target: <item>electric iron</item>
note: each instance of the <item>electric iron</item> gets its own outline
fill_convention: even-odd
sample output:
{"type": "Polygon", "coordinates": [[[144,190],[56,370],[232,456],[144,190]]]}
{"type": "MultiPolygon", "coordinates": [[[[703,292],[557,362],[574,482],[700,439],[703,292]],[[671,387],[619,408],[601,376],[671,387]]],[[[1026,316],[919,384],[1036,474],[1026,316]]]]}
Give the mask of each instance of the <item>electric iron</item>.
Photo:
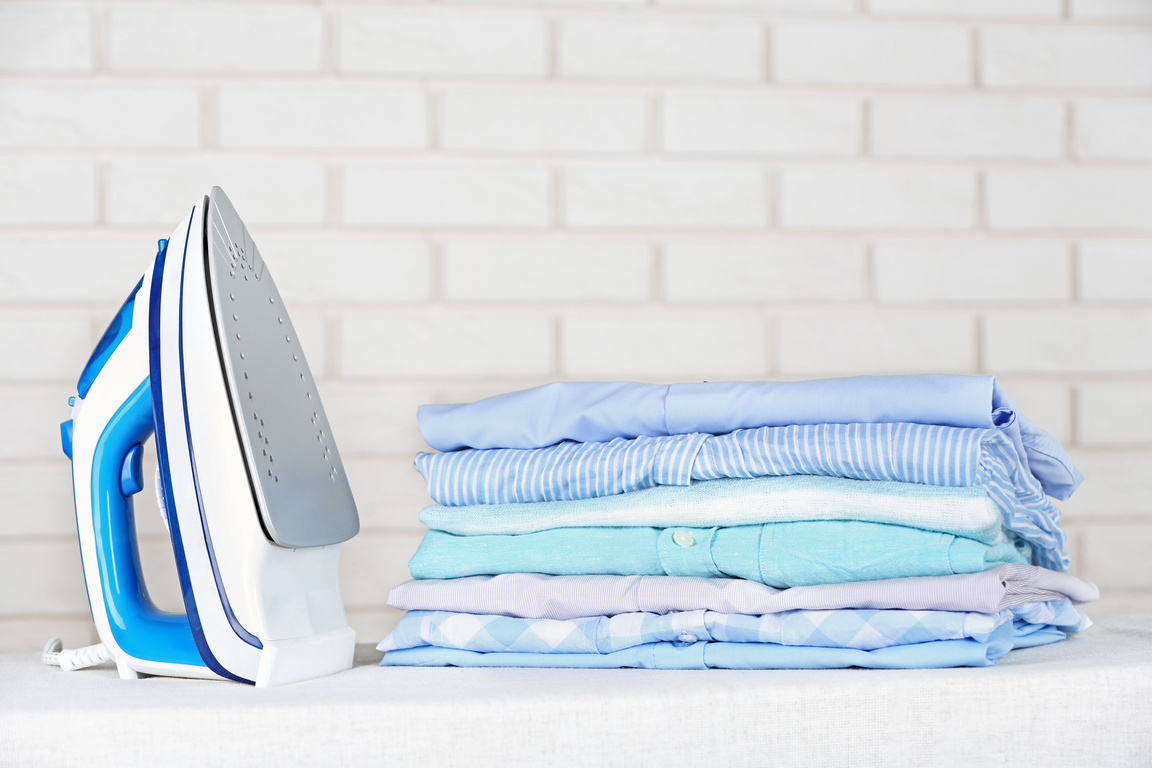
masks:
{"type": "Polygon", "coordinates": [[[71,419],[61,424],[63,448],[71,460],[82,565],[92,614],[106,655],[116,662],[121,679],[145,674],[234,680],[268,686],[315,678],[352,667],[355,635],[346,620],[338,577],[339,545],[359,532],[358,514],[316,386],[279,293],[249,233],[221,188],[214,187],[177,227],[111,323],[80,376],[71,419]],[[142,445],[154,433],[158,463],[156,491],[172,541],[187,615],[162,612],[154,606],[141,577],[131,497],[143,489],[142,445]]]}

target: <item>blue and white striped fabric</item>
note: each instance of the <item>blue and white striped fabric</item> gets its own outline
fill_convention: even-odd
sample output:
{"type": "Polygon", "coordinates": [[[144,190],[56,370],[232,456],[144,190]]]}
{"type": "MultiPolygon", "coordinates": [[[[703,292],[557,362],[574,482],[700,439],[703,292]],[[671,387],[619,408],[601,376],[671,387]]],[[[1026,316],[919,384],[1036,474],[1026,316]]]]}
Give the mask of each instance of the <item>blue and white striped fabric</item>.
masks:
{"type": "Polygon", "coordinates": [[[1035,564],[1065,572],[1070,562],[1064,551],[1065,535],[1059,524],[1060,514],[1044,494],[1039,482],[1021,465],[1011,441],[998,429],[957,428],[907,423],[811,424],[741,430],[723,435],[696,434],[614,440],[604,443],[563,443],[539,449],[468,449],[438,454],[420,453],[414,463],[426,480],[431,498],[444,505],[497,504],[581,499],[628,492],[659,485],[687,485],[696,480],[804,474],[867,480],[885,480],[955,487],[982,486],[999,507],[1005,526],[1032,545],[1035,564]]]}
{"type": "Polygon", "coordinates": [[[606,654],[653,642],[671,642],[683,645],[702,642],[767,643],[780,645],[843,648],[866,650],[944,640],[971,639],[984,643],[1005,622],[1016,622],[1018,634],[1028,634],[1040,626],[1055,626],[1066,632],[1077,632],[1091,622],[1067,601],[1026,605],[996,613],[864,609],[800,610],[758,616],[720,613],[702,610],[665,614],[635,613],[564,620],[530,619],[438,611],[410,611],[376,649],[386,651],[429,645],[488,653],[589,653],[606,654]]]}

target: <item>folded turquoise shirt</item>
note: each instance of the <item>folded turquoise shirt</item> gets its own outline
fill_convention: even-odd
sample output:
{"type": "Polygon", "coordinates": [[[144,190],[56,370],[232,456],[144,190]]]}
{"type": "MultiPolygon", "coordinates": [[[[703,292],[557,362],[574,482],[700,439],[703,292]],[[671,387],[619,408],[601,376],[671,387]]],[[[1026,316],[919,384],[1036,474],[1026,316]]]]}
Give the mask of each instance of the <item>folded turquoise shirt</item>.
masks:
{"type": "Polygon", "coordinates": [[[957,487],[981,486],[998,505],[1004,526],[1031,543],[1036,564],[1064,572],[1070,563],[1064,551],[1065,534],[1059,524],[1060,514],[1045,495],[1038,481],[1023,467],[1009,439],[997,429],[956,428],[900,422],[803,425],[739,430],[725,435],[695,434],[613,440],[606,443],[565,443],[538,449],[465,450],[416,456],[416,467],[427,479],[430,496],[444,505],[526,503],[601,497],[662,485],[688,485],[694,481],[769,476],[809,475],[957,487]]]}
{"type": "Polygon", "coordinates": [[[1001,563],[1028,563],[1027,545],[1018,540],[990,545],[953,535],[900,526],[854,521],[816,521],[716,528],[597,527],[556,529],[521,535],[457,536],[433,530],[427,532],[408,566],[414,579],[446,578],[505,573],[655,575],[733,577],[747,579],[780,588],[807,585],[979,572],[1001,563]]]}
{"type": "Polygon", "coordinates": [[[626,382],[561,382],[487,398],[470,404],[422,405],[418,411],[419,426],[426,442],[438,451],[450,451],[462,448],[538,448],[569,440],[579,442],[604,442],[619,437],[661,436],[692,433],[724,434],[739,429],[775,426],[868,422],[902,422],[972,428],[998,428],[1009,438],[1022,466],[1036,478],[1050,496],[1066,500],[1084,479],[1056,439],[1020,414],[992,376],[927,374],[890,376],[863,376],[792,382],[714,382],[661,385],[626,382]]]}

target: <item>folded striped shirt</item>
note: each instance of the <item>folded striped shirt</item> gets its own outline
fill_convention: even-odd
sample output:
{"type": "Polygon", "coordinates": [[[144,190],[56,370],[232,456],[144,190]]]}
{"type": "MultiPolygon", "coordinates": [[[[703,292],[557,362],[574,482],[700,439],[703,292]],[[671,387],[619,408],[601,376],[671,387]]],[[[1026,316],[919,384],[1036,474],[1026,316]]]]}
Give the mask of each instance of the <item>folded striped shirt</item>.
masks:
{"type": "Polygon", "coordinates": [[[1002,623],[1020,623],[1022,633],[1034,631],[1029,625],[1038,624],[1075,632],[1089,623],[1086,617],[1065,600],[1042,604],[1030,604],[994,613],[900,610],[846,609],[821,611],[799,610],[763,615],[727,614],[701,610],[663,614],[631,613],[564,620],[530,619],[437,611],[411,611],[404,616],[393,631],[376,646],[382,652],[427,645],[488,653],[609,653],[654,642],[671,642],[684,645],[699,642],[768,643],[790,646],[815,646],[867,650],[941,640],[972,639],[985,643],[1002,623]]]}
{"type": "Polygon", "coordinates": [[[663,613],[700,610],[755,615],[802,609],[825,610],[844,608],[905,609],[993,613],[1024,604],[1063,600],[1081,604],[1099,599],[1096,586],[1064,573],[1029,565],[1005,564],[974,573],[927,577],[914,577],[803,586],[781,589],[742,579],[679,576],[549,575],[534,573],[510,573],[449,579],[408,580],[391,589],[387,605],[402,610],[431,610],[531,618],[566,619],[627,613],[663,613]]]}
{"type": "Polygon", "coordinates": [[[716,528],[585,527],[551,529],[530,534],[459,536],[433,530],[427,531],[408,566],[414,579],[445,578],[517,572],[562,575],[596,574],[737,577],[778,587],[849,582],[915,576],[931,576],[982,571],[1001,563],[1027,563],[1027,545],[1020,540],[986,544],[967,538],[909,527],[854,521],[811,521],[716,528]]]}
{"type": "Polygon", "coordinates": [[[952,487],[982,487],[999,507],[1004,526],[1032,544],[1035,564],[1065,572],[1070,561],[1064,551],[1065,535],[1059,524],[1060,514],[1045,495],[1038,481],[1021,465],[1011,441],[997,429],[956,428],[908,423],[860,423],[789,426],[741,430],[723,435],[693,434],[613,440],[605,443],[563,443],[539,449],[469,449],[438,454],[418,453],[414,464],[427,481],[430,497],[446,506],[558,501],[602,497],[663,485],[685,486],[697,480],[794,475],[813,475],[864,480],[883,480],[952,487]]]}
{"type": "Polygon", "coordinates": [[[728,526],[809,520],[859,520],[908,526],[958,535],[992,544],[1001,536],[1001,519],[997,506],[981,487],[949,487],[885,481],[867,481],[807,475],[790,475],[698,482],[688,486],[659,486],[624,494],[568,501],[458,506],[431,505],[423,510],[419,518],[427,527],[460,535],[528,533],[552,528],[596,526],[728,526]]]}

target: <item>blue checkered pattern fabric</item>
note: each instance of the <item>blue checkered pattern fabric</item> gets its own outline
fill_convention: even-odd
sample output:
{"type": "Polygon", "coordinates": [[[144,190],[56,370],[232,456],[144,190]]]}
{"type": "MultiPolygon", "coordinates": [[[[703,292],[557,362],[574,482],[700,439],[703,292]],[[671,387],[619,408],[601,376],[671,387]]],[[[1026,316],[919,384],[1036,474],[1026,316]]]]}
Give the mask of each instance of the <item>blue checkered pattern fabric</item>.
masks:
{"type": "Polygon", "coordinates": [[[867,650],[945,640],[969,639],[985,642],[1001,624],[1015,621],[1019,634],[1030,634],[1039,627],[1057,626],[1066,631],[1077,631],[1088,624],[1086,617],[1066,601],[1027,604],[993,614],[935,611],[850,609],[828,610],[798,610],[760,616],[717,613],[703,610],[665,614],[635,613],[567,620],[529,619],[437,611],[410,611],[377,649],[384,651],[427,646],[491,653],[606,654],[637,646],[664,641],[684,645],[701,642],[758,643],[867,650]]]}

